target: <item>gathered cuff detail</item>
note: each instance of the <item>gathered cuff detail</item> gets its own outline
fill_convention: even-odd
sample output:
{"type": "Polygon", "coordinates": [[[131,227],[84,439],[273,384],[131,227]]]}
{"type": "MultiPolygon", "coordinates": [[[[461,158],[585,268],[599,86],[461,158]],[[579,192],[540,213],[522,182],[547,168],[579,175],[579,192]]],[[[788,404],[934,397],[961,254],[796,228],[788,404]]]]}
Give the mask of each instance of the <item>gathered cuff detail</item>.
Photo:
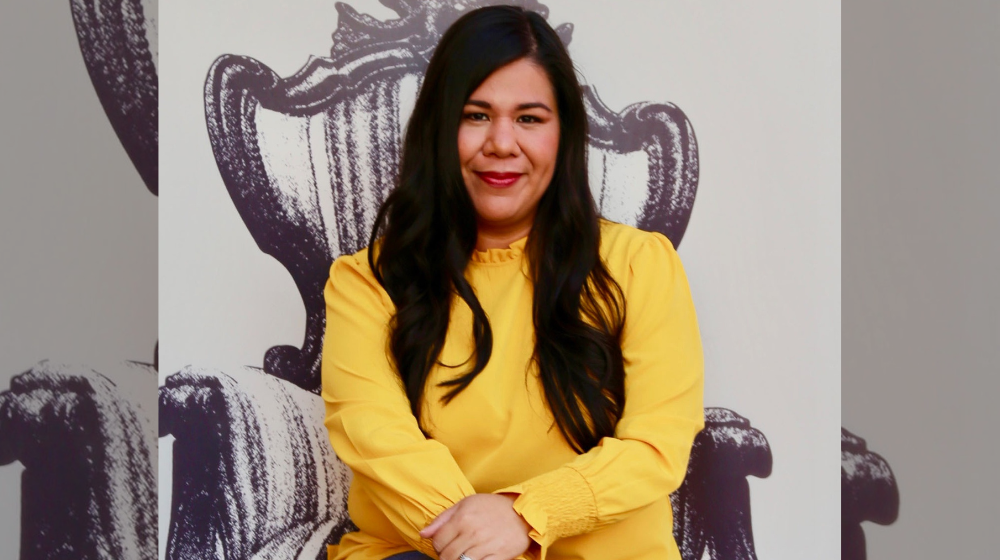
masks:
{"type": "Polygon", "coordinates": [[[596,528],[598,514],[595,495],[586,479],[575,469],[569,466],[564,466],[550,472],[495,492],[499,494],[518,494],[513,505],[515,511],[524,518],[530,527],[529,537],[541,546],[540,560],[544,560],[546,549],[555,541],[561,538],[589,532],[596,528]]]}

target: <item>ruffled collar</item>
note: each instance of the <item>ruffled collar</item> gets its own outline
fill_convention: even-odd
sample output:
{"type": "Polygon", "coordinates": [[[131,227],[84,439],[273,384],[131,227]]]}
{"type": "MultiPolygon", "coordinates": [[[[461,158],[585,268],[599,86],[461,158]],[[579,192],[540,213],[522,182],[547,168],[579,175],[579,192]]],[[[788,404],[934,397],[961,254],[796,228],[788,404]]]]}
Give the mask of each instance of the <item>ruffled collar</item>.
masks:
{"type": "Polygon", "coordinates": [[[485,250],[474,250],[471,257],[472,262],[485,263],[501,263],[513,261],[520,259],[524,251],[528,236],[525,236],[511,243],[508,248],[493,248],[485,250]]]}

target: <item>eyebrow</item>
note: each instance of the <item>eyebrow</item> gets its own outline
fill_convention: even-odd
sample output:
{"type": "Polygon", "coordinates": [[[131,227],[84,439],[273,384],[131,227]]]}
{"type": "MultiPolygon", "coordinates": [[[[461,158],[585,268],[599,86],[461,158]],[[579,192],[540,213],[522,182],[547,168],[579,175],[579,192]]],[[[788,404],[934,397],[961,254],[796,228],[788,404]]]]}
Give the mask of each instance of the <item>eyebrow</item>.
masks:
{"type": "MultiPolygon", "coordinates": [[[[552,113],[552,109],[545,104],[540,102],[521,103],[514,109],[518,111],[536,108],[540,108],[552,113]]],[[[466,102],[466,105],[472,105],[487,109],[491,109],[492,107],[488,102],[471,99],[466,102]]]]}

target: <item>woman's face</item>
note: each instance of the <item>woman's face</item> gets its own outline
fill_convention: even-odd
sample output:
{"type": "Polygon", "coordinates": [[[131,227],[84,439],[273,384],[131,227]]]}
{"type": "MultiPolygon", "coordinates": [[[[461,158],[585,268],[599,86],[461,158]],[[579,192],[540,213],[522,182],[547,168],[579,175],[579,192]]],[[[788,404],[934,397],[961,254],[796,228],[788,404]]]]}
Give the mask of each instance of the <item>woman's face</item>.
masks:
{"type": "Polygon", "coordinates": [[[544,69],[526,59],[520,59],[495,71],[471,94],[464,107],[458,134],[458,150],[463,178],[476,210],[480,237],[511,241],[526,235],[530,230],[538,204],[553,176],[558,153],[560,128],[553,88],[544,69]]]}

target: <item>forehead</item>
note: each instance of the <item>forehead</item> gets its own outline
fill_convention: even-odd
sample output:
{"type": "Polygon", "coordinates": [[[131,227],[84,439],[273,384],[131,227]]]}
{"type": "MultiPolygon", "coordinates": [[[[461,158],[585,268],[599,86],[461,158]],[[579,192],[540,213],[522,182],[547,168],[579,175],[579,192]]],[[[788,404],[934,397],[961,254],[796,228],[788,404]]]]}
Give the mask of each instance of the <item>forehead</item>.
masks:
{"type": "Polygon", "coordinates": [[[545,70],[535,63],[526,59],[520,59],[498,69],[488,76],[470,96],[470,100],[485,101],[495,108],[512,107],[523,103],[538,102],[544,103],[550,107],[555,108],[555,101],[553,87],[545,70]]]}

